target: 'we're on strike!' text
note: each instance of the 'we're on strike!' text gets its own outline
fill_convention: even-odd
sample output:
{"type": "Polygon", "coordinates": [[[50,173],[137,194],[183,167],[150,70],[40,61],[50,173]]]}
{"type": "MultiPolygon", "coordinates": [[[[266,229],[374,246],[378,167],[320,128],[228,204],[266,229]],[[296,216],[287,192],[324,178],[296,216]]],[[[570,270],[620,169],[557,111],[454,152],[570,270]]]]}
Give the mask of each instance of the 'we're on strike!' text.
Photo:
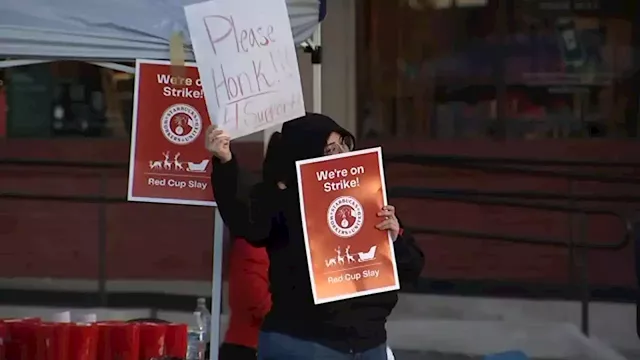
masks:
{"type": "Polygon", "coordinates": [[[163,96],[167,97],[176,98],[199,99],[204,99],[204,94],[202,88],[202,83],[199,78],[194,80],[188,77],[178,77],[167,74],[157,74],[157,80],[158,84],[165,85],[162,90],[163,96]],[[194,85],[200,89],[191,89],[194,85]]]}
{"type": "Polygon", "coordinates": [[[348,169],[345,168],[339,169],[316,171],[316,175],[317,181],[322,182],[324,181],[323,186],[324,192],[336,191],[359,187],[360,185],[360,175],[364,174],[365,170],[364,166],[355,166],[348,169]]]}

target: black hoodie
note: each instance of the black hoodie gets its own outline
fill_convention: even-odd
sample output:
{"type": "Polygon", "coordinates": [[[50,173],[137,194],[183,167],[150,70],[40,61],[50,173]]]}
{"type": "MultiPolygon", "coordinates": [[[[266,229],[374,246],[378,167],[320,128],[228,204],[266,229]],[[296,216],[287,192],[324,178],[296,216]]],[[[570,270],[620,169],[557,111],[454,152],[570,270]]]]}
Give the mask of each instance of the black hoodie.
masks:
{"type": "MultiPolygon", "coordinates": [[[[236,235],[241,236],[255,246],[265,246],[270,260],[269,280],[273,306],[263,325],[262,331],[277,332],[319,343],[345,353],[358,353],[386,343],[385,321],[397,302],[397,292],[388,292],[318,305],[314,305],[308,271],[296,180],[295,161],[322,156],[327,139],[333,131],[352,138],[351,134],[328,117],[318,114],[308,114],[304,117],[284,123],[278,149],[269,149],[266,165],[271,169],[278,169],[279,179],[288,186],[285,190],[278,189],[272,178],[253,186],[248,197],[241,196],[245,186],[235,157],[224,165],[216,160],[213,168],[212,181],[217,203],[225,222],[236,235]]],[[[401,285],[414,282],[419,275],[424,263],[424,256],[408,233],[404,231],[394,244],[401,285]]]]}

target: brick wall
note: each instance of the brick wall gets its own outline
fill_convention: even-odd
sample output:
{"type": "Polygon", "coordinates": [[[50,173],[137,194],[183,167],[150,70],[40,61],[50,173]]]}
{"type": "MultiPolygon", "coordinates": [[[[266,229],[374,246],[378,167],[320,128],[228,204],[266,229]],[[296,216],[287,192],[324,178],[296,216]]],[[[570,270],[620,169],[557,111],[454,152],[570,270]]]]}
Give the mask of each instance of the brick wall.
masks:
{"type": "MultiPolygon", "coordinates": [[[[180,279],[205,280],[210,278],[213,218],[212,209],[186,206],[124,203],[105,205],[108,249],[108,276],[113,279],[180,279]]],[[[3,199],[0,203],[0,277],[49,277],[94,279],[96,275],[99,231],[99,205],[3,199]]],[[[568,280],[567,250],[472,239],[420,236],[418,240],[427,257],[424,275],[436,279],[484,279],[559,283],[568,280]]],[[[570,232],[568,215],[538,211],[437,201],[392,199],[406,224],[463,230],[495,232],[506,234],[566,238],[570,232]]],[[[595,141],[557,141],[497,142],[481,141],[436,142],[384,141],[384,152],[516,157],[633,161],[640,162],[640,144],[629,142],[595,141]]],[[[470,171],[420,167],[390,164],[386,170],[389,187],[401,185],[488,190],[532,190],[550,192],[566,192],[570,188],[567,180],[508,175],[486,174],[470,171]]],[[[3,165],[0,169],[0,192],[15,191],[44,194],[94,195],[100,192],[99,170],[65,170],[57,168],[11,168],[3,165]]],[[[1,158],[43,158],[86,161],[128,161],[128,145],[127,141],[89,140],[6,140],[0,143],[1,158]]],[[[589,256],[590,280],[598,285],[633,286],[635,281],[631,248],[614,253],[592,252],[589,256]]],[[[617,242],[622,234],[622,228],[614,219],[598,216],[589,219],[589,241],[617,242]]],[[[621,195],[629,194],[640,196],[640,186],[605,185],[585,182],[572,183],[574,193],[621,195]]],[[[126,170],[111,170],[106,172],[107,194],[115,196],[126,196],[126,170]]],[[[244,143],[237,146],[238,156],[253,169],[258,167],[262,147],[261,143],[244,143]]],[[[607,204],[622,211],[632,211],[635,205],[607,204]]],[[[620,169],[617,173],[640,177],[633,169],[620,169]]]]}

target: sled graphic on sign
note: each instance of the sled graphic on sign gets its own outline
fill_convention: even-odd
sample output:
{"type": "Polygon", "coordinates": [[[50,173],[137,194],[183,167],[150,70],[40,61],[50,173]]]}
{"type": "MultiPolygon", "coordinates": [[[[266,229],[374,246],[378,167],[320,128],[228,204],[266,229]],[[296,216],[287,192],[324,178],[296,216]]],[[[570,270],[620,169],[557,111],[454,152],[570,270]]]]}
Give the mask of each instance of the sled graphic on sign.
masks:
{"type": "Polygon", "coordinates": [[[208,165],[210,160],[206,159],[204,160],[203,160],[199,163],[188,162],[187,164],[188,166],[187,171],[192,172],[196,172],[201,173],[206,171],[208,165]]]}

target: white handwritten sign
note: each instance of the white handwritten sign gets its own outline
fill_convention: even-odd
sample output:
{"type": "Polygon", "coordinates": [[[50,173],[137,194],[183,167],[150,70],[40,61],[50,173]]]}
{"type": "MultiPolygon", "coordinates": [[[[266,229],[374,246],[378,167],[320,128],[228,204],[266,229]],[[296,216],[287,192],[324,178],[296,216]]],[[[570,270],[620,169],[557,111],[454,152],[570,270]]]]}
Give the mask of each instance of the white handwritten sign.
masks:
{"type": "Polygon", "coordinates": [[[216,0],[185,6],[185,12],[207,106],[212,121],[229,133],[232,139],[256,132],[304,115],[305,111],[298,64],[285,0],[216,0]]]}

